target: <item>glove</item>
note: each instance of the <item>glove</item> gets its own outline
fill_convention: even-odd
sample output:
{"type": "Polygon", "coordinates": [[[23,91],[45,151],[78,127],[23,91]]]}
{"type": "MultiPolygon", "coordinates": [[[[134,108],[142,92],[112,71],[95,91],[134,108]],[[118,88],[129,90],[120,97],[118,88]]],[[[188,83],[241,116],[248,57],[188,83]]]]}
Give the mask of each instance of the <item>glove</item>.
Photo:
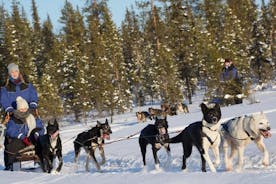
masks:
{"type": "Polygon", "coordinates": [[[34,135],[35,140],[37,141],[39,137],[39,133],[37,132],[35,132],[34,135]]]}
{"type": "Polygon", "coordinates": [[[30,109],[36,109],[37,107],[38,106],[34,103],[30,103],[29,105],[30,109]]]}
{"type": "Polygon", "coordinates": [[[14,108],[10,107],[6,109],[6,113],[12,113],[14,110],[14,108]]]}
{"type": "Polygon", "coordinates": [[[28,137],[26,137],[22,140],[23,142],[26,146],[30,146],[31,144],[31,143],[28,137]]]}

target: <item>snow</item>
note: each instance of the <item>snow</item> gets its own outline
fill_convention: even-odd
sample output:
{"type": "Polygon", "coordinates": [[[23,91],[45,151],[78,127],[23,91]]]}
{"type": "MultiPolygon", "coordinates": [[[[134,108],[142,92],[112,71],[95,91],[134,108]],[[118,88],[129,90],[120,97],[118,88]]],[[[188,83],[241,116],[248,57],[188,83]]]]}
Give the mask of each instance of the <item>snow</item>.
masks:
{"type": "MultiPolygon", "coordinates": [[[[3,150],[1,150],[0,157],[0,184],[10,183],[19,184],[44,184],[64,183],[68,184],[85,183],[118,183],[122,184],[127,183],[137,184],[140,183],[147,184],[168,183],[179,184],[187,183],[192,184],[197,183],[228,184],[226,183],[252,184],[263,183],[267,184],[276,182],[276,122],[273,121],[276,119],[276,90],[271,89],[266,91],[256,92],[256,97],[261,103],[250,104],[245,100],[243,104],[230,106],[226,107],[222,107],[222,121],[245,114],[249,114],[261,111],[265,113],[270,121],[272,137],[264,140],[270,155],[270,165],[266,167],[261,164],[262,154],[257,148],[255,144],[250,144],[245,151],[245,162],[243,170],[239,172],[234,171],[230,172],[225,172],[222,152],[220,152],[222,161],[218,168],[216,173],[211,173],[207,164],[207,173],[202,173],[200,157],[198,151],[194,148],[191,156],[187,161],[187,171],[181,172],[182,158],[182,144],[171,144],[172,156],[168,166],[166,163],[168,158],[165,150],[161,149],[158,154],[161,163],[160,170],[155,170],[151,148],[148,145],[146,158],[147,160],[147,167],[143,168],[142,163],[142,159],[138,142],[139,131],[149,123],[154,123],[149,120],[145,123],[137,123],[135,115],[136,108],[133,112],[115,116],[112,128],[111,140],[107,141],[113,143],[105,145],[106,163],[101,166],[101,172],[97,171],[91,160],[89,173],[85,171],[85,164],[86,156],[82,150],[77,167],[73,163],[74,156],[73,145],[73,140],[77,134],[95,125],[96,121],[91,119],[87,125],[81,124],[73,124],[71,120],[63,120],[61,130],[61,136],[63,143],[63,150],[64,164],[60,174],[49,174],[41,173],[40,169],[19,171],[2,171],[4,167],[3,158],[3,150]],[[113,142],[119,139],[124,139],[130,135],[134,135],[129,139],[113,142]]],[[[191,113],[168,117],[169,127],[169,132],[181,130],[191,123],[195,121],[201,120],[202,116],[199,106],[202,100],[202,96],[196,96],[193,100],[193,104],[188,106],[191,113]]],[[[33,163],[23,163],[23,168],[33,167],[33,163]]],[[[139,110],[147,110],[149,106],[139,107],[139,110]]],[[[98,150],[96,154],[98,160],[101,161],[98,150]]],[[[210,150],[210,155],[213,160],[213,155],[210,150]]],[[[104,118],[99,120],[104,123],[104,118]]],[[[177,135],[174,133],[169,136],[177,135]]]]}

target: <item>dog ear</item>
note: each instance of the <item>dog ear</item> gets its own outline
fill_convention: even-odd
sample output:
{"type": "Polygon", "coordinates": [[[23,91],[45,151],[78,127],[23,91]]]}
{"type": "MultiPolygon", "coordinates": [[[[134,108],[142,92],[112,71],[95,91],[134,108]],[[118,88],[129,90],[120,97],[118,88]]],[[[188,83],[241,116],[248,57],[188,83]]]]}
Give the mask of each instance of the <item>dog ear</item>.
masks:
{"type": "Polygon", "coordinates": [[[58,125],[58,123],[56,119],[54,121],[54,125],[58,125]]]}
{"type": "Polygon", "coordinates": [[[97,125],[95,126],[100,127],[101,126],[101,122],[97,121],[97,125]]]}
{"type": "Polygon", "coordinates": [[[201,109],[203,113],[204,114],[208,109],[208,108],[205,103],[201,103],[200,107],[201,105],[201,109]]]}
{"type": "Polygon", "coordinates": [[[250,135],[254,134],[254,138],[256,136],[258,136],[259,128],[257,127],[257,123],[254,122],[256,122],[253,115],[252,114],[251,120],[252,118],[252,123],[249,119],[248,126],[249,124],[249,128],[252,133],[250,133],[250,135]]]}
{"type": "Polygon", "coordinates": [[[106,117],[105,124],[108,124],[108,119],[106,117]]]}

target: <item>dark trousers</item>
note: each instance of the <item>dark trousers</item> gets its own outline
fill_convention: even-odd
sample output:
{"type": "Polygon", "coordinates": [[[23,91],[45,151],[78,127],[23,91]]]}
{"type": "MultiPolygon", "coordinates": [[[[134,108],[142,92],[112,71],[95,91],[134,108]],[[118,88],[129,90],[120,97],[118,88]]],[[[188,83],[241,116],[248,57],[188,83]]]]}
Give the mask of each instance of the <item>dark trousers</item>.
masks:
{"type": "Polygon", "coordinates": [[[15,159],[16,155],[18,152],[20,150],[26,147],[22,140],[14,138],[11,138],[5,137],[4,146],[5,144],[4,158],[4,162],[6,169],[12,169],[12,165],[15,159]]]}

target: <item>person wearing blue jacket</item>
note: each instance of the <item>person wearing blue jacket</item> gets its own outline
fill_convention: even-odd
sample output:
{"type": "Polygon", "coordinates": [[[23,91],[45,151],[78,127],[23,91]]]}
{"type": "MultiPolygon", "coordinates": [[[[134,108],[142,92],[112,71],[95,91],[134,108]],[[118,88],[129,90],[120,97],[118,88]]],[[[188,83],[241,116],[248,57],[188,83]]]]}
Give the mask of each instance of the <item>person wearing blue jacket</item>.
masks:
{"type": "Polygon", "coordinates": [[[5,150],[4,154],[5,170],[12,170],[12,165],[14,158],[15,154],[20,150],[32,144],[29,138],[32,132],[33,135],[36,140],[40,135],[44,135],[44,131],[45,132],[42,120],[38,118],[36,118],[31,114],[29,110],[29,106],[26,100],[20,96],[16,98],[16,102],[17,110],[14,110],[7,124],[5,139],[5,150]]]}
{"type": "Polygon", "coordinates": [[[234,96],[234,101],[232,101],[230,100],[231,103],[229,104],[238,104],[242,103],[242,99],[237,96],[242,93],[242,85],[240,77],[237,69],[234,65],[231,59],[225,59],[224,64],[224,66],[220,75],[220,90],[224,97],[227,94],[231,96],[234,96]]]}
{"type": "Polygon", "coordinates": [[[224,66],[222,70],[222,72],[220,76],[220,80],[225,82],[226,81],[237,80],[239,79],[238,72],[237,68],[235,67],[230,59],[225,59],[224,66]]]}
{"type": "Polygon", "coordinates": [[[24,79],[22,74],[20,73],[18,65],[14,63],[10,63],[7,68],[9,76],[7,80],[5,85],[1,88],[0,97],[0,101],[1,105],[5,111],[5,112],[10,114],[11,113],[16,109],[16,99],[19,95],[20,96],[25,99],[28,103],[30,109],[34,110],[37,108],[38,102],[38,97],[37,92],[33,85],[31,83],[27,83],[24,79]]]}

